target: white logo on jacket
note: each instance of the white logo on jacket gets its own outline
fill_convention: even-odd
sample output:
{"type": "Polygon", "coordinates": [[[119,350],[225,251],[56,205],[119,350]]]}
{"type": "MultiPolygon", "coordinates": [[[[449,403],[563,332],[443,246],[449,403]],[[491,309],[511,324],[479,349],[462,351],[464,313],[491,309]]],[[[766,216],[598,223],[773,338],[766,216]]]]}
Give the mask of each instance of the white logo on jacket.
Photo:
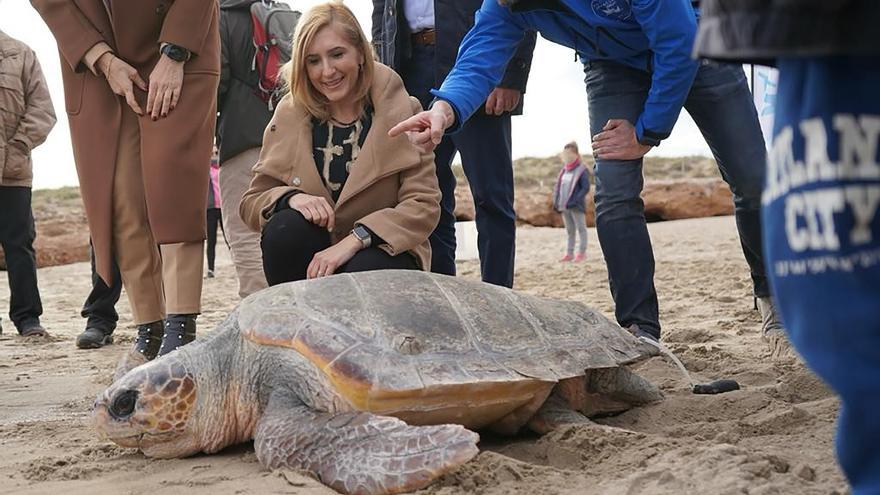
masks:
{"type": "Polygon", "coordinates": [[[591,0],[591,6],[594,13],[599,16],[622,21],[628,20],[632,14],[630,5],[628,0],[591,0]]]}
{"type": "MultiPolygon", "coordinates": [[[[880,137],[880,115],[835,114],[830,121],[837,138],[837,162],[829,158],[829,130],[821,117],[802,120],[796,127],[788,126],[780,130],[774,140],[768,159],[766,186],[761,201],[766,207],[778,200],[784,201],[781,212],[784,216],[785,237],[792,253],[848,252],[848,256],[829,259],[823,256],[807,260],[822,269],[850,271],[855,268],[866,268],[876,263],[874,255],[865,257],[880,245],[880,227],[875,220],[880,203],[880,165],[877,160],[880,137]],[[794,144],[803,139],[803,160],[795,160],[794,144]]],[[[786,265],[784,272],[800,273],[800,268],[786,265]]]]}

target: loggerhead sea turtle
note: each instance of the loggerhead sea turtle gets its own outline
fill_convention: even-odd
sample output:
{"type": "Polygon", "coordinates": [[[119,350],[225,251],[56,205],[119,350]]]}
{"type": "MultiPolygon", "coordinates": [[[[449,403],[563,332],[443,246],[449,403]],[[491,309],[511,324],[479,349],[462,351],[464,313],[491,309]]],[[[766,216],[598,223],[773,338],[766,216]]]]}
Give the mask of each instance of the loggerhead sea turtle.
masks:
{"type": "Polygon", "coordinates": [[[213,332],[196,342],[127,373],[97,398],[94,413],[98,430],[120,446],[138,448],[149,457],[167,458],[215,452],[229,445],[254,439],[257,459],[269,469],[284,467],[307,470],[331,487],[349,494],[398,493],[420,488],[476,455],[479,436],[471,430],[487,429],[509,435],[526,426],[542,433],[563,422],[626,409],[663,398],[655,386],[622,366],[654,354],[654,350],[587,306],[576,302],[546,300],[480,282],[414,271],[371,271],[279,285],[250,296],[213,332]]]}

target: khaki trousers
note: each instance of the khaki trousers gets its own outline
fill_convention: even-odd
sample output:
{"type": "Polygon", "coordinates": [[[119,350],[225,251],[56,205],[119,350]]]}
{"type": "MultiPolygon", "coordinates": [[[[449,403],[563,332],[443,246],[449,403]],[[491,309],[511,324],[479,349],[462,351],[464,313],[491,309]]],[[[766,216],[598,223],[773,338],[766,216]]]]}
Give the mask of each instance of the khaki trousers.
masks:
{"type": "Polygon", "coordinates": [[[239,295],[243,298],[268,286],[263,270],[262,255],[260,244],[260,233],[252,231],[240,218],[239,208],[242,197],[248,188],[253,177],[252,168],[259,159],[260,147],[249,149],[222,162],[219,173],[219,182],[221,193],[221,205],[223,213],[223,226],[229,244],[239,283],[239,295]]]}
{"type": "Polygon", "coordinates": [[[124,287],[128,296],[135,324],[139,325],[163,319],[168,314],[194,314],[200,312],[203,265],[203,241],[197,242],[169,244],[158,246],[149,227],[140,153],[140,135],[137,117],[130,109],[124,107],[119,136],[115,173],[113,179],[113,247],[124,287]]]}

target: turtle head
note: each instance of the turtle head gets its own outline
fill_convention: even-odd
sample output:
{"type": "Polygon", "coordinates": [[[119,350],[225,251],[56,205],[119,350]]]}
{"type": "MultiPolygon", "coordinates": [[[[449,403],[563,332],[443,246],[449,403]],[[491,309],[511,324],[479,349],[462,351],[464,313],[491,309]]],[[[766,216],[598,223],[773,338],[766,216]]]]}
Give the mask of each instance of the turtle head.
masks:
{"type": "Polygon", "coordinates": [[[120,446],[140,449],[149,457],[165,458],[186,456],[201,450],[194,420],[194,412],[197,402],[197,384],[194,376],[187,367],[180,352],[176,352],[133,369],[113,384],[97,398],[94,409],[94,419],[98,432],[120,446]]]}

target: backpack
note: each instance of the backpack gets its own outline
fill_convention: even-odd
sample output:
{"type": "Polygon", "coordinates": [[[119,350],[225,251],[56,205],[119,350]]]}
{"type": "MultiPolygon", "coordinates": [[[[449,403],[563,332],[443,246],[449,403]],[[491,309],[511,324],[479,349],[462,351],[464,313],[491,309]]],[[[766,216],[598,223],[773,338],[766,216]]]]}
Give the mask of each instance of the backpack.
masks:
{"type": "Polygon", "coordinates": [[[256,50],[251,69],[258,72],[259,80],[255,94],[267,103],[271,112],[282,96],[278,79],[280,67],[291,59],[291,47],[292,35],[301,13],[293,10],[285,3],[272,0],[261,0],[252,4],[250,8],[253,25],[253,42],[256,50]]]}

